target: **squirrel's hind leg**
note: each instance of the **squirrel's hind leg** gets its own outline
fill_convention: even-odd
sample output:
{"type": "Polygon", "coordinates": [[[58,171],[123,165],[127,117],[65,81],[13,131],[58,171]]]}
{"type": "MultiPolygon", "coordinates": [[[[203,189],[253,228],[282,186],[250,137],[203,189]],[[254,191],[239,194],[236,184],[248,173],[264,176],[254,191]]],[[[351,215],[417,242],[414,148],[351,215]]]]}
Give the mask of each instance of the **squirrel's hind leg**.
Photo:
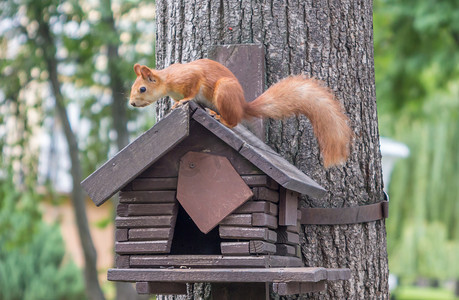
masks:
{"type": "Polygon", "coordinates": [[[225,78],[219,79],[216,85],[214,93],[214,103],[217,109],[220,114],[220,122],[226,126],[231,128],[237,125],[242,119],[244,115],[244,108],[245,104],[244,94],[242,88],[237,80],[232,78],[225,78]]]}

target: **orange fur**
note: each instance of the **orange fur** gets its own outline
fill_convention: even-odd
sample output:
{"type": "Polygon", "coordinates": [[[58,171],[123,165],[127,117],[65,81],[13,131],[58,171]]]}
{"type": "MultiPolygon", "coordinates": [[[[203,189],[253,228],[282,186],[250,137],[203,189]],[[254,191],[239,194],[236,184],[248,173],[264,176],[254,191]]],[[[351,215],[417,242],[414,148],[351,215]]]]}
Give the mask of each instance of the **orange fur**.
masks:
{"type": "Polygon", "coordinates": [[[334,98],[330,90],[324,87],[316,80],[299,75],[286,78],[271,87],[253,102],[247,103],[244,98],[244,93],[238,81],[231,71],[219,63],[206,59],[202,59],[185,64],[174,64],[160,71],[136,64],[133,68],[138,77],[132,86],[130,100],[131,105],[141,107],[146,106],[165,96],[169,96],[177,102],[174,106],[193,99],[220,113],[222,123],[229,127],[234,127],[244,119],[255,117],[281,119],[294,115],[303,114],[311,121],[326,167],[343,163],[349,155],[349,148],[353,134],[347,123],[349,122],[340,105],[334,98]],[[142,86],[146,89],[141,91],[142,86]]]}

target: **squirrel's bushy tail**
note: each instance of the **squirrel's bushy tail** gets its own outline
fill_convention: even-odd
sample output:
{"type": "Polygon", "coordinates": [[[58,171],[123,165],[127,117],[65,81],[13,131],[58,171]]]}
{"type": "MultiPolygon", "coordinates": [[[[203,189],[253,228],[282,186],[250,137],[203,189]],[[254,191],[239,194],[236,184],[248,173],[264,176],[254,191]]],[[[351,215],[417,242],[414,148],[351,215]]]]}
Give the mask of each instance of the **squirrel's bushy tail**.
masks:
{"type": "Polygon", "coordinates": [[[310,120],[322,154],[325,167],[344,163],[349,154],[349,149],[353,134],[348,124],[348,118],[344,113],[340,104],[335,100],[333,95],[329,89],[321,85],[317,80],[298,75],[286,78],[271,87],[264,93],[252,102],[248,103],[245,109],[245,118],[252,117],[282,119],[297,114],[303,114],[310,120]]]}

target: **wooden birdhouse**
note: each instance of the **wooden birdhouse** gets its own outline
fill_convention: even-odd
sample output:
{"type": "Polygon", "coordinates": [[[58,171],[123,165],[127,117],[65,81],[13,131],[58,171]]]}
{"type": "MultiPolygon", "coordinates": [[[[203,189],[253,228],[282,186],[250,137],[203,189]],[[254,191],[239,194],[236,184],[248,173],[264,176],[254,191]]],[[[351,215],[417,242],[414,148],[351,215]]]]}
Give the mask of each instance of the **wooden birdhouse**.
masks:
{"type": "Polygon", "coordinates": [[[119,191],[119,204],[117,208],[115,249],[116,255],[116,268],[108,271],[108,279],[137,282],[138,293],[186,293],[185,282],[239,283],[272,284],[272,289],[279,294],[292,294],[324,289],[327,280],[348,279],[349,269],[305,268],[299,250],[300,233],[298,199],[299,193],[318,198],[325,194],[324,189],[242,126],[229,129],[209,115],[195,103],[191,102],[174,110],[150,129],[130,144],[82,182],[83,187],[97,206],[101,205],[119,191]]]}

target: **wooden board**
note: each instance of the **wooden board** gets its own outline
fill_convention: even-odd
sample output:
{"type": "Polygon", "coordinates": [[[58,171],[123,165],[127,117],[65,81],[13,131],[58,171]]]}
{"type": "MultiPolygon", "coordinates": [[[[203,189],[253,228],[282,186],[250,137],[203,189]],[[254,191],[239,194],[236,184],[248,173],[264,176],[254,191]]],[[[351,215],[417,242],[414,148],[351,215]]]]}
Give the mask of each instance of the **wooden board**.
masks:
{"type": "Polygon", "coordinates": [[[268,214],[262,213],[253,213],[252,216],[252,225],[258,227],[266,227],[272,229],[277,229],[278,227],[278,221],[277,217],[268,214]]]}
{"type": "Polygon", "coordinates": [[[252,226],[252,215],[250,214],[234,214],[234,213],[228,216],[219,223],[220,225],[235,226],[243,226],[247,227],[252,226]]]}
{"type": "Polygon", "coordinates": [[[168,190],[176,190],[177,188],[177,178],[175,177],[172,177],[168,178],[138,178],[134,180],[131,182],[132,190],[135,191],[145,191],[168,190]]]}
{"type": "Polygon", "coordinates": [[[170,250],[170,246],[167,240],[161,240],[157,241],[150,241],[128,242],[115,242],[115,252],[118,254],[140,254],[163,253],[168,253],[170,250]]]}
{"type": "Polygon", "coordinates": [[[184,266],[194,268],[201,268],[238,267],[256,267],[260,268],[277,267],[300,267],[304,265],[301,259],[297,257],[288,257],[272,255],[266,256],[262,255],[256,256],[233,256],[211,255],[131,255],[130,260],[130,266],[140,268],[179,267],[184,266]]]}
{"type": "Polygon", "coordinates": [[[187,294],[187,288],[185,283],[161,282],[136,282],[136,290],[138,294],[151,294],[168,295],[172,295],[187,294]]]}
{"type": "Polygon", "coordinates": [[[149,130],[147,131],[109,160],[101,167],[84,180],[81,184],[83,188],[98,207],[102,204],[138,175],[141,173],[168,151],[189,135],[189,119],[190,117],[188,105],[174,110],[149,130]]]}
{"type": "Polygon", "coordinates": [[[172,203],[176,201],[176,191],[166,191],[137,191],[121,192],[119,193],[120,203],[172,203]]]}
{"type": "Polygon", "coordinates": [[[289,245],[283,244],[276,244],[276,252],[274,252],[278,255],[283,255],[296,256],[297,253],[296,248],[297,247],[289,245]]]}
{"type": "Polygon", "coordinates": [[[254,194],[254,199],[259,200],[264,200],[276,203],[278,203],[279,199],[279,192],[274,190],[269,189],[264,187],[256,187],[252,189],[254,194]]]}
{"type": "Polygon", "coordinates": [[[321,198],[326,194],[326,190],[286,160],[264,143],[251,134],[247,129],[239,125],[233,128],[234,132],[243,138],[246,142],[239,151],[241,155],[250,161],[266,174],[272,178],[285,188],[317,198],[321,198]]]}
{"type": "Polygon", "coordinates": [[[278,216],[278,206],[275,204],[270,202],[262,201],[248,201],[245,203],[234,212],[237,213],[265,213],[270,214],[274,216],[278,216]]]}
{"type": "Polygon", "coordinates": [[[326,289],[326,280],[322,280],[318,282],[285,282],[273,283],[273,292],[274,292],[282,296],[308,293],[313,292],[317,292],[322,291],[326,289]]]}
{"type": "Polygon", "coordinates": [[[279,213],[279,225],[284,226],[292,226],[297,224],[298,214],[298,195],[296,192],[283,188],[280,189],[279,213]]]}
{"type": "Polygon", "coordinates": [[[270,189],[276,190],[280,187],[279,186],[276,181],[273,180],[269,177],[265,175],[243,175],[241,176],[244,181],[248,185],[251,187],[266,187],[270,189]]]}
{"type": "Polygon", "coordinates": [[[173,236],[173,228],[171,227],[168,227],[164,228],[140,228],[130,229],[129,232],[129,240],[132,241],[138,241],[159,240],[167,240],[170,238],[169,237],[173,236]]]}
{"type": "Polygon", "coordinates": [[[145,228],[158,227],[171,227],[176,222],[172,214],[167,216],[145,216],[123,217],[115,217],[115,226],[118,228],[147,227],[145,228]]]}
{"type": "Polygon", "coordinates": [[[128,229],[124,228],[126,229],[116,229],[115,232],[115,241],[127,241],[128,239],[128,229]]]}
{"type": "Polygon", "coordinates": [[[189,152],[181,157],[177,190],[177,199],[196,225],[203,233],[207,233],[215,227],[226,217],[253,196],[251,189],[247,186],[236,171],[232,166],[229,160],[225,157],[199,152],[189,152]]]}
{"type": "Polygon", "coordinates": [[[280,228],[280,229],[276,231],[277,233],[277,243],[287,244],[292,245],[298,245],[299,243],[299,235],[300,234],[287,231],[280,228]]]}
{"type": "MultiPolygon", "coordinates": [[[[219,45],[211,46],[209,49],[208,57],[221,63],[231,70],[238,80],[243,88],[245,100],[248,102],[255,100],[258,96],[262,94],[265,88],[265,53],[263,45],[249,44],[239,45],[219,45]]],[[[262,119],[253,118],[244,124],[259,138],[264,140],[265,136],[265,127],[262,119]]]]}
{"type": "Polygon", "coordinates": [[[277,234],[276,232],[263,227],[255,228],[236,227],[230,226],[220,226],[219,229],[220,237],[224,239],[232,239],[255,240],[263,240],[272,242],[276,242],[277,238],[277,234]]]}
{"type": "Polygon", "coordinates": [[[223,255],[248,255],[250,254],[249,247],[249,242],[222,242],[221,245],[221,251],[223,255]]]}
{"type": "MultiPolygon", "coordinates": [[[[278,282],[316,282],[328,279],[328,270],[320,267],[300,267],[298,268],[245,268],[237,269],[233,268],[203,269],[108,269],[107,279],[113,281],[134,281],[139,282],[143,281],[180,282],[278,282]]],[[[343,279],[348,279],[350,274],[349,269],[333,269],[333,272],[341,272],[345,275],[343,279]]]]}
{"type": "Polygon", "coordinates": [[[117,208],[117,212],[118,216],[126,217],[129,216],[146,216],[165,215],[169,215],[173,214],[176,203],[172,203],[138,204],[130,204],[120,203],[117,208]]]}
{"type": "Polygon", "coordinates": [[[275,254],[276,252],[276,246],[275,244],[263,241],[250,241],[249,244],[249,250],[251,254],[275,254]]]}
{"type": "Polygon", "coordinates": [[[388,209],[388,201],[382,201],[382,202],[366,205],[350,207],[332,208],[301,208],[301,224],[314,225],[328,225],[351,224],[376,221],[387,217],[388,209]]]}
{"type": "Polygon", "coordinates": [[[212,299],[217,300],[269,300],[269,284],[265,283],[211,283],[212,299]]]}
{"type": "Polygon", "coordinates": [[[123,255],[115,254],[115,264],[116,268],[129,268],[130,266],[130,256],[128,255],[123,255]]]}

